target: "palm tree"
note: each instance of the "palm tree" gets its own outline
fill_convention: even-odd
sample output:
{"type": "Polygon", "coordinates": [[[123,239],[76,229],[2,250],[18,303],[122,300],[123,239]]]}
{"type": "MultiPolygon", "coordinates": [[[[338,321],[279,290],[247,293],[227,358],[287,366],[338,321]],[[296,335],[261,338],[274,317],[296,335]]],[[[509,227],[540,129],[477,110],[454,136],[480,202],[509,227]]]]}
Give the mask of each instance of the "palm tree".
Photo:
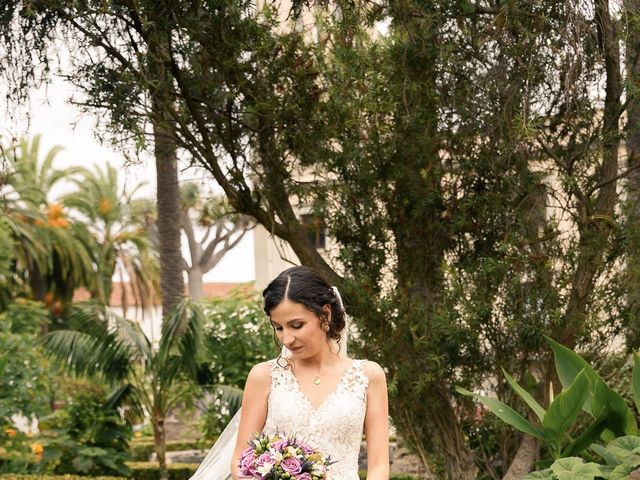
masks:
{"type": "Polygon", "coordinates": [[[196,360],[201,342],[203,311],[196,305],[186,298],[178,302],[164,319],[161,339],[156,350],[137,324],[117,315],[107,307],[94,303],[80,304],[71,314],[71,329],[55,331],[44,337],[44,343],[53,356],[74,374],[102,381],[117,387],[110,399],[112,404],[124,404],[135,412],[146,412],[152,421],[156,450],[162,479],[167,478],[164,421],[171,408],[192,391],[191,379],[195,379],[197,366],[196,360]]]}
{"type": "Polygon", "coordinates": [[[22,278],[25,287],[29,287],[34,298],[55,305],[69,301],[75,288],[89,283],[94,274],[90,253],[90,239],[84,224],[69,221],[63,206],[50,198],[51,189],[61,180],[77,173],[77,169],[56,169],[53,165],[56,156],[62,148],[55,147],[46,153],[41,162],[39,157],[40,137],[36,135],[30,143],[26,138],[6,149],[1,149],[2,165],[2,181],[0,185],[0,193],[2,214],[10,230],[15,245],[16,271],[22,278]]]}
{"type": "MultiPolygon", "coordinates": [[[[140,183],[128,192],[119,189],[117,170],[108,163],[103,170],[98,164],[93,171],[83,168],[79,170],[80,175],[72,179],[78,189],[62,198],[64,205],[72,209],[89,224],[89,229],[95,241],[94,255],[98,273],[90,290],[93,297],[103,304],[108,305],[112,287],[112,278],[116,272],[121,279],[130,278],[133,294],[143,308],[154,303],[159,291],[159,274],[155,252],[134,207],[135,203],[132,198],[145,183],[140,183]]],[[[126,289],[123,289],[123,307],[126,315],[126,289]]]]}

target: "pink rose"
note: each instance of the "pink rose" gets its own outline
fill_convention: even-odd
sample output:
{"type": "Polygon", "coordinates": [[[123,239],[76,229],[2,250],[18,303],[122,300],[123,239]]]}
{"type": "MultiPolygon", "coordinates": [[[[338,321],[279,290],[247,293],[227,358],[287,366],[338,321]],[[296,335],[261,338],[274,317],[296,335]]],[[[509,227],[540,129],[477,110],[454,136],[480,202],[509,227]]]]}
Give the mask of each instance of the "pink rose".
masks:
{"type": "Polygon", "coordinates": [[[314,453],[314,449],[312,448],[307,444],[301,441],[297,441],[299,442],[296,442],[296,446],[300,448],[306,456],[307,455],[314,453]]]}
{"type": "Polygon", "coordinates": [[[300,474],[302,467],[302,463],[297,458],[293,457],[289,457],[283,459],[280,465],[283,470],[293,475],[300,474]]]}
{"type": "Polygon", "coordinates": [[[287,439],[283,439],[277,441],[272,444],[272,447],[278,451],[283,451],[286,447],[290,445],[289,441],[287,439]]]}
{"type": "Polygon", "coordinates": [[[301,473],[295,476],[294,478],[297,480],[312,480],[311,474],[307,472],[303,473],[301,473]]]}
{"type": "Polygon", "coordinates": [[[255,457],[253,449],[250,446],[241,453],[239,467],[242,475],[249,476],[255,476],[256,472],[255,467],[255,457]]]}
{"type": "Polygon", "coordinates": [[[256,468],[256,469],[265,465],[266,464],[274,464],[275,462],[273,457],[271,453],[269,452],[263,452],[257,459],[255,464],[256,468]]]}

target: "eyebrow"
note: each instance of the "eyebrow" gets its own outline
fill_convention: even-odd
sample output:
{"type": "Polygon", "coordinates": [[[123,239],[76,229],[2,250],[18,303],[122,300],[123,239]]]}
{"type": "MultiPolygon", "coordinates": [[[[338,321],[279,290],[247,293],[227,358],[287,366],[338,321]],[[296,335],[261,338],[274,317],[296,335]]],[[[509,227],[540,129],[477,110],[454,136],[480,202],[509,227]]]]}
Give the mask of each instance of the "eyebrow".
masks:
{"type": "MultiPolygon", "coordinates": [[[[300,322],[305,321],[302,319],[295,318],[293,319],[288,321],[287,324],[290,324],[296,322],[300,322]]],[[[270,321],[272,325],[276,325],[280,326],[280,324],[270,319],[270,321]]]]}

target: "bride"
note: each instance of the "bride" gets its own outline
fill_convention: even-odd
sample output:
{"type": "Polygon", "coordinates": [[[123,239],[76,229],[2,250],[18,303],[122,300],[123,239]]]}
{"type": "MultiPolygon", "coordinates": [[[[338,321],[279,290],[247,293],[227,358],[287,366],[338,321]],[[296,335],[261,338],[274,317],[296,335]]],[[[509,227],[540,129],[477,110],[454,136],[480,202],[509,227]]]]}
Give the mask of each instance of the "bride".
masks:
{"type": "Polygon", "coordinates": [[[228,478],[229,472],[233,480],[241,479],[237,461],[253,435],[260,432],[293,436],[330,456],[334,463],[329,468],[328,479],[333,480],[358,480],[358,457],[363,431],[366,437],[367,451],[367,480],[387,480],[389,476],[388,407],[385,373],[376,362],[350,359],[346,354],[346,318],[340,296],[316,271],[306,267],[294,267],[286,270],[273,280],[263,292],[264,306],[279,341],[283,347],[281,355],[276,359],[254,366],[247,379],[240,413],[227,428],[191,480],[215,480],[228,478]]]}

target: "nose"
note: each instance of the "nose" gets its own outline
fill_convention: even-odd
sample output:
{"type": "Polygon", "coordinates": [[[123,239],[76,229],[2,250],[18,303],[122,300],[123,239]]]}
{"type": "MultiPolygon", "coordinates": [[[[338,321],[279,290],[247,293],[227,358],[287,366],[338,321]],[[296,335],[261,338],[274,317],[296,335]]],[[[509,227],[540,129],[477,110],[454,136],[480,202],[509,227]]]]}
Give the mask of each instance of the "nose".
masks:
{"type": "Polygon", "coordinates": [[[288,347],[293,345],[295,341],[295,338],[293,334],[285,332],[283,336],[283,344],[288,347]]]}

